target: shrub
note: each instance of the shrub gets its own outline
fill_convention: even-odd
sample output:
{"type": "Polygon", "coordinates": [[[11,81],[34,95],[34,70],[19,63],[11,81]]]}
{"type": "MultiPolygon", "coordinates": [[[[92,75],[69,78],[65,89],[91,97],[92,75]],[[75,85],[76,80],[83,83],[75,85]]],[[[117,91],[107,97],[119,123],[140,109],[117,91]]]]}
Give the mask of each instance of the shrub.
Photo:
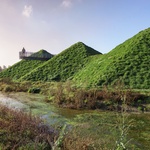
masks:
{"type": "Polygon", "coordinates": [[[14,91],[14,87],[10,85],[6,85],[3,90],[5,92],[10,92],[14,91]]]}
{"type": "Polygon", "coordinates": [[[31,93],[40,93],[41,91],[41,89],[36,87],[33,87],[29,89],[28,92],[31,93]]]}
{"type": "Polygon", "coordinates": [[[118,106],[118,110],[122,109],[121,108],[121,106],[124,100],[126,100],[126,104],[132,106],[137,106],[138,102],[137,102],[139,99],[143,102],[141,103],[145,103],[145,99],[148,97],[143,94],[141,94],[137,92],[135,92],[129,89],[128,90],[124,89],[124,85],[119,83],[110,88],[109,88],[106,86],[105,86],[101,89],[96,89],[94,88],[92,89],[78,88],[70,82],[71,83],[64,83],[61,82],[57,83],[57,86],[51,88],[49,93],[50,99],[50,101],[52,101],[62,107],[65,107],[75,109],[81,109],[85,108],[92,109],[101,109],[116,110],[116,105],[118,106]]]}
{"type": "Polygon", "coordinates": [[[0,147],[3,149],[18,149],[22,150],[27,149],[46,149],[52,149],[52,143],[54,143],[54,140],[56,136],[57,138],[57,134],[53,128],[43,124],[43,121],[39,118],[34,116],[30,113],[23,113],[22,111],[18,111],[11,109],[10,109],[5,106],[0,105],[0,132],[1,130],[0,137],[0,147]]]}

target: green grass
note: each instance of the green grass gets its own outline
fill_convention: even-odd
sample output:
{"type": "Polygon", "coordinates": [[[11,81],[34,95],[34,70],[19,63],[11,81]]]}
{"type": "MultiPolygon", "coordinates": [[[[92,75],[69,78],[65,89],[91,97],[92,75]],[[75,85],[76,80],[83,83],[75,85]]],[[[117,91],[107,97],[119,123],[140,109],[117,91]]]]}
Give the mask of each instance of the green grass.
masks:
{"type": "MultiPolygon", "coordinates": [[[[7,69],[1,72],[0,73],[0,78],[9,78],[13,80],[19,80],[19,78],[20,78],[34,69],[45,62],[46,61],[36,60],[22,60],[20,61],[7,69]]],[[[39,52],[35,53],[37,56],[40,56],[44,54],[44,53],[48,54],[45,51],[41,50],[39,52]]]]}
{"type": "MultiPolygon", "coordinates": [[[[150,27],[140,32],[131,38],[116,47],[108,53],[100,56],[101,53],[87,46],[81,42],[76,43],[44,63],[45,62],[35,60],[30,61],[28,60],[24,61],[20,61],[20,62],[5,70],[0,73],[0,78],[10,77],[14,80],[23,81],[42,81],[46,82],[53,81],[63,81],[72,80],[76,82],[80,86],[84,86],[93,87],[98,86],[102,87],[104,85],[112,85],[116,83],[118,79],[122,81],[127,88],[138,89],[149,89],[150,87],[150,27]]],[[[39,51],[36,55],[38,54],[40,56],[43,51],[39,51]]]]}
{"type": "Polygon", "coordinates": [[[38,66],[42,64],[43,63],[45,62],[38,60],[21,60],[21,61],[12,66],[5,70],[0,73],[0,78],[10,78],[14,80],[18,80],[18,79],[34,69],[38,66]]]}
{"type": "Polygon", "coordinates": [[[145,150],[149,149],[150,144],[149,140],[150,140],[148,132],[149,134],[150,115],[148,114],[132,114],[122,113],[118,114],[106,112],[95,112],[95,114],[90,114],[90,113],[78,115],[77,116],[73,121],[74,125],[69,132],[66,133],[64,139],[63,144],[63,148],[61,149],[68,150],[74,150],[74,149],[78,150],[82,149],[85,150],[89,149],[94,150],[123,150],[123,147],[121,147],[117,145],[117,141],[124,144],[126,148],[124,149],[137,150],[145,150]],[[123,136],[122,134],[122,130],[125,130],[123,131],[123,136]]]}
{"type": "MultiPolygon", "coordinates": [[[[23,76],[36,68],[36,67],[40,66],[40,65],[45,63],[45,61],[39,60],[22,60],[20,61],[7,69],[1,72],[0,73],[0,78],[10,78],[12,80],[16,80],[16,81],[20,79],[23,76]]],[[[49,57],[47,56],[51,57],[52,55],[46,51],[44,50],[39,50],[39,51],[31,55],[33,56],[36,57],[34,56],[39,57],[44,57],[42,56],[49,57]]]]}
{"type": "Polygon", "coordinates": [[[41,49],[43,50],[41,50],[37,52],[32,54],[31,57],[34,57],[41,58],[39,57],[44,58],[42,57],[46,58],[50,58],[54,56],[55,55],[53,55],[49,53],[45,50],[41,49]]]}
{"type": "Polygon", "coordinates": [[[145,88],[149,89],[150,85],[150,33],[150,28],[146,29],[147,30],[142,31],[133,37],[129,39],[115,48],[113,50],[106,54],[101,56],[93,56],[93,60],[88,63],[87,64],[85,68],[84,68],[79,72],[75,75],[74,80],[79,83],[85,83],[90,86],[95,86],[99,85],[99,86],[112,84],[116,82],[116,80],[121,79],[127,87],[140,89],[145,88]]]}
{"type": "Polygon", "coordinates": [[[92,55],[100,54],[99,52],[87,46],[81,42],[78,42],[65,50],[59,54],[55,56],[51,59],[42,65],[38,67],[34,70],[22,77],[21,80],[40,81],[66,81],[67,79],[71,79],[74,74],[84,67],[88,60],[87,58],[92,55]]]}

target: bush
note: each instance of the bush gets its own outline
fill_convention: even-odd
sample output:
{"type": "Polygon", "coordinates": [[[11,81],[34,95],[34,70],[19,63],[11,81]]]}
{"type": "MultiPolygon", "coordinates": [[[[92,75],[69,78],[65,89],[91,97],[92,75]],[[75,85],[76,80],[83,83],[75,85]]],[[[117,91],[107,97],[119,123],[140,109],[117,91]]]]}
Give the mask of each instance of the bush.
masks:
{"type": "Polygon", "coordinates": [[[14,91],[14,87],[10,85],[6,85],[3,90],[5,92],[10,92],[14,91]]]}
{"type": "Polygon", "coordinates": [[[140,99],[143,105],[144,102],[145,104],[145,100],[147,97],[146,95],[136,92],[133,91],[129,89],[124,89],[124,85],[120,84],[114,85],[113,87],[109,87],[105,86],[101,89],[97,89],[93,88],[92,89],[78,88],[73,84],[71,82],[69,83],[65,82],[67,83],[58,82],[56,87],[52,86],[49,92],[50,101],[52,101],[58,105],[58,106],[70,108],[75,109],[82,109],[86,108],[91,109],[99,109],[116,110],[116,104],[118,107],[117,106],[119,112],[120,111],[122,103],[124,102],[124,99],[126,101],[127,105],[132,106],[136,106],[137,108],[138,100],[140,99]]]}
{"type": "Polygon", "coordinates": [[[29,89],[28,92],[31,93],[40,93],[41,91],[41,89],[36,87],[33,87],[29,89]]]}
{"type": "Polygon", "coordinates": [[[51,127],[47,126],[49,125],[44,125],[43,121],[38,117],[34,117],[31,113],[23,113],[22,111],[18,111],[11,109],[10,109],[5,106],[0,106],[0,148],[9,150],[12,149],[16,150],[17,149],[23,150],[26,149],[37,149],[35,150],[44,149],[52,149],[52,144],[57,136],[57,132],[51,127]]]}

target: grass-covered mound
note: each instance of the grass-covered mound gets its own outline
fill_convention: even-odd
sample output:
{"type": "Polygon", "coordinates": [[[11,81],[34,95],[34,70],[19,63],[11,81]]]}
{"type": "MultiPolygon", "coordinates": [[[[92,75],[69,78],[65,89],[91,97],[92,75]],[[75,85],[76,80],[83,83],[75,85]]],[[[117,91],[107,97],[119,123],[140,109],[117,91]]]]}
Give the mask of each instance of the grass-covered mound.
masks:
{"type": "Polygon", "coordinates": [[[34,70],[22,77],[21,80],[40,81],[64,81],[71,77],[77,72],[84,67],[88,60],[87,58],[92,55],[101,54],[101,53],[87,46],[83,43],[82,42],[78,42],[65,50],[59,54],[55,56],[42,65],[38,67],[34,70]]]}
{"type": "MultiPolygon", "coordinates": [[[[2,71],[1,73],[0,71],[0,78],[9,78],[15,80],[17,80],[37,67],[44,63],[45,63],[45,61],[37,60],[21,60],[21,61],[15,64],[7,69],[2,71]]],[[[51,56],[51,54],[44,50],[41,50],[31,55],[38,57],[47,56],[51,56]]]]}
{"type": "MultiPolygon", "coordinates": [[[[141,89],[146,89],[150,88],[150,32],[150,28],[147,29],[140,32],[139,33],[118,46],[108,53],[104,55],[99,55],[101,53],[87,46],[83,43],[79,42],[71,46],[57,55],[56,55],[46,62],[41,61],[37,60],[24,60],[1,72],[0,74],[0,78],[10,77],[14,80],[25,81],[65,81],[68,79],[73,79],[76,83],[83,84],[90,86],[94,86],[113,85],[118,79],[123,81],[123,82],[127,87],[141,89]]],[[[44,50],[42,50],[35,54],[38,56],[43,56],[44,50]]]]}
{"type": "Polygon", "coordinates": [[[37,67],[38,66],[42,64],[43,62],[44,64],[44,61],[38,60],[21,60],[21,61],[17,63],[5,70],[1,72],[0,73],[0,78],[10,78],[14,80],[18,80],[18,79],[26,74],[37,67]]]}
{"type": "Polygon", "coordinates": [[[140,32],[136,35],[126,41],[115,48],[107,54],[100,56],[95,56],[95,58],[87,64],[88,65],[75,75],[74,80],[75,80],[79,83],[85,83],[88,85],[96,85],[113,84],[116,80],[121,79],[125,84],[126,85],[132,88],[150,88],[150,28],[147,29],[140,32]]]}
{"type": "Polygon", "coordinates": [[[45,50],[41,49],[43,50],[37,51],[39,52],[33,53],[30,57],[37,59],[35,58],[40,59],[41,57],[41,61],[43,58],[43,60],[47,58],[48,59],[52,58],[54,55],[49,53],[45,50]]]}

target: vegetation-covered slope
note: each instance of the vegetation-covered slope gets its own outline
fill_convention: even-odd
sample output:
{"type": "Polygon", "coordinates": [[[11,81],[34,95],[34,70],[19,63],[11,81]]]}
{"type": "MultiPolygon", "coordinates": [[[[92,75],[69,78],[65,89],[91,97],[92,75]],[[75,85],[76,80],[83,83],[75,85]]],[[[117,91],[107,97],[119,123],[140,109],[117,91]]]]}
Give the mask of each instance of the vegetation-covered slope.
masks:
{"type": "Polygon", "coordinates": [[[100,57],[96,57],[84,68],[79,72],[75,75],[74,80],[75,80],[80,83],[86,83],[89,85],[94,85],[113,84],[117,79],[122,79],[125,84],[126,85],[131,87],[132,88],[150,88],[150,28],[147,29],[142,31],[133,37],[129,39],[115,48],[107,54],[100,57]]]}
{"type": "Polygon", "coordinates": [[[40,58],[50,58],[54,56],[55,55],[53,55],[49,53],[45,50],[41,49],[43,50],[41,50],[37,52],[32,54],[31,57],[40,58]]]}
{"type": "MultiPolygon", "coordinates": [[[[18,79],[31,71],[40,65],[44,63],[45,63],[45,61],[37,60],[21,60],[21,61],[17,63],[5,70],[0,73],[0,78],[10,78],[14,80],[18,80],[18,79]]],[[[36,53],[35,52],[36,56],[40,56],[45,54],[48,55],[48,54],[49,53],[44,50],[40,50],[40,51],[36,53]]]]}
{"type": "Polygon", "coordinates": [[[38,81],[40,80],[45,81],[53,81],[51,80],[60,81],[64,81],[69,78],[70,78],[78,71],[83,68],[83,66],[87,63],[88,59],[87,58],[92,55],[100,54],[101,53],[87,46],[81,42],[78,42],[65,50],[59,54],[55,56],[44,64],[40,66],[31,72],[22,77],[21,80],[25,80],[38,81]]]}
{"type": "MultiPolygon", "coordinates": [[[[9,77],[13,79],[22,81],[26,80],[35,81],[65,81],[68,79],[72,79],[80,84],[85,84],[90,86],[94,86],[110,85],[114,83],[119,79],[123,81],[125,85],[134,88],[150,88],[150,28],[142,31],[118,46],[108,53],[104,55],[99,55],[99,52],[87,46],[81,42],[76,43],[59,54],[55,56],[46,62],[34,60],[30,61],[31,60],[23,60],[2,72],[0,74],[0,78],[9,77]]],[[[39,51],[39,55],[41,55],[41,51],[39,51]]]]}

